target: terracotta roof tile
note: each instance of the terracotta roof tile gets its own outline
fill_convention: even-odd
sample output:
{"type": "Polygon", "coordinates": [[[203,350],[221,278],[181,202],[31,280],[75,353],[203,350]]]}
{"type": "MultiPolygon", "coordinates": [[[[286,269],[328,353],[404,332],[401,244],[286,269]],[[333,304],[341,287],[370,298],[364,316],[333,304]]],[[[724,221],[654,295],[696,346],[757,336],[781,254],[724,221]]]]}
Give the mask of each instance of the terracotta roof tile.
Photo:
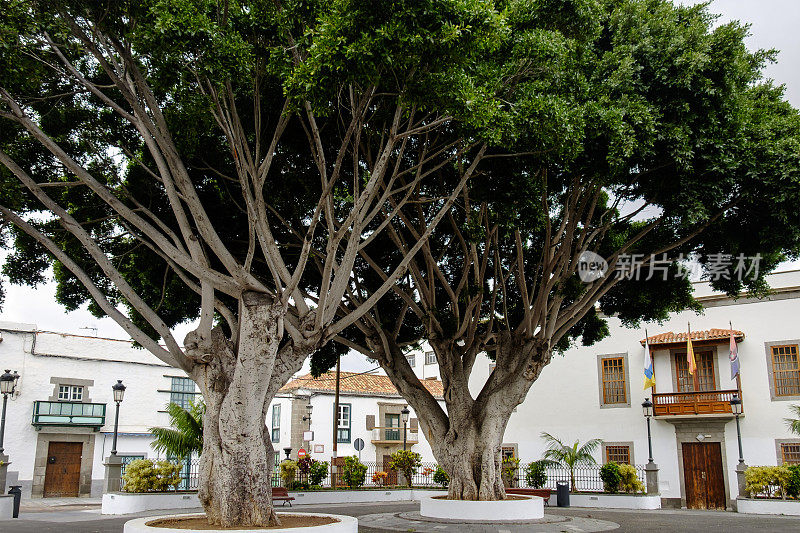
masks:
{"type": "MultiPolygon", "coordinates": [[[[687,342],[688,332],[681,332],[675,333],[670,331],[646,338],[651,346],[656,345],[683,343],[687,342]]],[[[693,342],[701,341],[728,340],[731,329],[721,329],[715,328],[713,329],[696,331],[692,331],[691,336],[693,342]]],[[[734,336],[737,342],[741,342],[744,338],[744,332],[733,329],[734,336]]],[[[641,339],[640,344],[645,345],[645,339],[641,339]]]]}
{"type": "MultiPolygon", "coordinates": [[[[376,374],[368,374],[349,372],[341,372],[340,387],[340,393],[350,393],[390,395],[400,395],[388,376],[376,374]]],[[[326,372],[316,379],[309,374],[298,377],[285,385],[279,390],[286,392],[301,388],[318,391],[335,392],[335,372],[326,372]]],[[[443,386],[441,381],[437,379],[421,379],[422,384],[436,397],[443,397],[443,386]]]]}

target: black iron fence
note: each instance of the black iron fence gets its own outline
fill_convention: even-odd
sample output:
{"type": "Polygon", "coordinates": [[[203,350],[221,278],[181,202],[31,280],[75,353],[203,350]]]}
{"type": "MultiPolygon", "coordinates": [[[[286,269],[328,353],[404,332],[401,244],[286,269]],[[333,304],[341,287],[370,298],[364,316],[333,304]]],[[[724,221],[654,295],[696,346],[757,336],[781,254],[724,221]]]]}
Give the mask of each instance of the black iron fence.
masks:
{"type": "MultiPolygon", "coordinates": [[[[390,468],[388,463],[363,461],[366,471],[362,488],[396,487],[404,483],[400,473],[390,468]]],[[[579,492],[603,492],[603,483],[600,477],[600,465],[575,467],[574,472],[575,485],[571,490],[579,492]]],[[[181,481],[176,490],[198,490],[199,459],[194,459],[173,462],[181,465],[181,481]]],[[[427,462],[416,468],[411,480],[411,486],[418,487],[439,488],[442,486],[432,480],[437,468],[437,463],[427,462]]],[[[551,466],[546,468],[547,481],[543,487],[555,490],[557,482],[571,483],[570,471],[567,467],[551,466]]],[[[319,486],[323,488],[331,488],[348,489],[342,475],[344,467],[329,466],[328,473],[319,486]]],[[[287,484],[280,478],[280,469],[278,465],[272,473],[272,487],[289,486],[286,488],[310,488],[307,476],[298,472],[294,481],[287,484]]],[[[521,464],[517,470],[512,483],[514,487],[530,488],[526,478],[527,464],[521,464]]],[[[645,466],[636,465],[637,478],[646,486],[645,466]]],[[[124,476],[127,464],[131,461],[123,461],[122,473],[124,476]]],[[[125,484],[123,476],[121,486],[125,484]]],[[[767,493],[763,497],[770,497],[767,493]]]]}

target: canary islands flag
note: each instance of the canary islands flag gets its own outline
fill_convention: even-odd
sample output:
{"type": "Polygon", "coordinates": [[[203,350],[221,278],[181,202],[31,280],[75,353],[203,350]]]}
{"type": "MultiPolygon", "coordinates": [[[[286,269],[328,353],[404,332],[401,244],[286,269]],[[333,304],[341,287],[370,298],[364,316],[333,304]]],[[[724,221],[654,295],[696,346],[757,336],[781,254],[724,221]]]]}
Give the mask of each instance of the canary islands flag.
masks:
{"type": "Polygon", "coordinates": [[[644,389],[652,388],[655,384],[654,372],[652,359],[650,351],[649,340],[647,336],[647,331],[645,331],[646,336],[645,340],[644,351],[644,389]]]}
{"type": "Polygon", "coordinates": [[[692,342],[691,337],[691,330],[690,325],[688,329],[687,344],[687,355],[686,353],[687,361],[688,371],[691,376],[696,372],[697,367],[696,366],[695,356],[693,350],[692,342]]]}

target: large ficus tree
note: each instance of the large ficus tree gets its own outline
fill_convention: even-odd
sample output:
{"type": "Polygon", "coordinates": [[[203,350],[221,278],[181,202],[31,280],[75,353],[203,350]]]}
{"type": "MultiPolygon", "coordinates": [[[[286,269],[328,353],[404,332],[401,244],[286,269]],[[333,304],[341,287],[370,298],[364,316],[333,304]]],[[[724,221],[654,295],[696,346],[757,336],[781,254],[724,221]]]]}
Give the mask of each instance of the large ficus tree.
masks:
{"type": "Polygon", "coordinates": [[[37,284],[52,264],[58,286],[57,299],[70,309],[88,301],[95,314],[111,316],[136,342],[166,362],[186,371],[199,385],[206,405],[199,496],[211,525],[267,526],[279,522],[271,504],[272,445],[264,421],[272,397],[313,351],[328,357],[337,350],[329,343],[392,289],[497,140],[505,123],[513,120],[505,88],[519,80],[477,66],[509,33],[503,17],[491,2],[259,1],[174,0],[49,2],[10,0],[3,3],[0,37],[0,212],[4,239],[14,247],[3,270],[16,283],[37,284]],[[355,288],[351,272],[358,254],[388,231],[390,220],[443,168],[447,168],[449,193],[437,185],[438,197],[426,206],[428,227],[400,261],[381,270],[383,281],[359,307],[345,309],[340,302],[355,288]],[[177,323],[199,317],[199,326],[181,342],[169,330],[177,323]]]}
{"type": "MultiPolygon", "coordinates": [[[[664,319],[669,312],[696,307],[687,278],[680,275],[681,260],[694,253],[718,290],[764,292],[764,274],[800,249],[800,222],[796,209],[800,196],[800,122],[797,111],[783,100],[782,90],[761,79],[760,71],[770,53],[748,51],[743,44],[747,29],[736,22],[715,27],[705,7],[677,7],[663,0],[559,1],[514,2],[505,14],[513,35],[495,54],[494,67],[519,74],[529,68],[548,75],[543,79],[520,80],[516,90],[528,95],[514,101],[546,111],[550,120],[534,122],[508,140],[506,153],[495,153],[481,166],[481,178],[464,187],[452,210],[410,262],[407,274],[342,336],[343,343],[378,360],[398,389],[414,408],[437,460],[450,475],[450,498],[492,500],[505,498],[500,471],[500,446],[509,417],[555,354],[577,341],[590,345],[608,334],[605,316],[618,316],[625,324],[664,319]],[[445,410],[418,380],[403,354],[422,338],[435,351],[444,387],[445,410]],[[497,365],[476,396],[470,393],[470,376],[480,353],[486,353],[497,365]],[[608,262],[609,271],[601,278],[582,280],[578,271],[585,252],[595,252],[608,262]],[[757,272],[750,258],[759,255],[757,272]]],[[[420,195],[385,222],[388,230],[364,249],[354,269],[359,289],[348,294],[347,309],[357,309],[386,278],[387,265],[401,264],[426,228],[432,197],[420,195]]],[[[443,193],[459,175],[455,166],[436,176],[443,193]]]]}

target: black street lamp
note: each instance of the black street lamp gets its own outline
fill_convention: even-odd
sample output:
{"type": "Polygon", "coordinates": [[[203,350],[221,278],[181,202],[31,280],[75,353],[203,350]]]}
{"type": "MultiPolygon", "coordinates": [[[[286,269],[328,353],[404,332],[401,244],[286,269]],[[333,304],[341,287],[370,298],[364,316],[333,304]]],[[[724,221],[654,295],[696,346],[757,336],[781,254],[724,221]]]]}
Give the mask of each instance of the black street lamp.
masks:
{"type": "Polygon", "coordinates": [[[653,463],[653,455],[652,448],[651,431],[650,420],[654,413],[653,409],[653,405],[652,401],[647,397],[642,404],[643,412],[647,422],[648,451],[649,452],[648,463],[653,463]]]}
{"type": "Polygon", "coordinates": [[[406,405],[401,411],[401,417],[403,424],[404,431],[403,432],[403,450],[406,450],[407,444],[407,425],[409,418],[410,412],[406,405]]]}
{"type": "Polygon", "coordinates": [[[2,454],[4,450],[4,433],[6,416],[6,412],[8,395],[14,393],[19,376],[16,371],[12,374],[10,370],[7,369],[0,377],[0,393],[2,393],[3,397],[2,417],[0,419],[0,454],[2,454]]]}
{"type": "Polygon", "coordinates": [[[736,420],[737,438],[738,442],[739,462],[740,465],[744,463],[742,444],[740,426],[739,417],[742,413],[742,402],[738,394],[734,394],[730,401],[731,408],[736,420]]]}
{"type": "Polygon", "coordinates": [[[311,417],[313,409],[310,398],[309,397],[309,402],[305,407],[307,415],[302,418],[303,421],[308,421],[309,423],[309,429],[310,431],[311,423],[311,417]]]}
{"type": "Polygon", "coordinates": [[[119,379],[117,383],[112,386],[113,398],[116,404],[116,410],[111,455],[116,457],[117,453],[118,424],[120,404],[123,400],[126,387],[119,379]]]}

